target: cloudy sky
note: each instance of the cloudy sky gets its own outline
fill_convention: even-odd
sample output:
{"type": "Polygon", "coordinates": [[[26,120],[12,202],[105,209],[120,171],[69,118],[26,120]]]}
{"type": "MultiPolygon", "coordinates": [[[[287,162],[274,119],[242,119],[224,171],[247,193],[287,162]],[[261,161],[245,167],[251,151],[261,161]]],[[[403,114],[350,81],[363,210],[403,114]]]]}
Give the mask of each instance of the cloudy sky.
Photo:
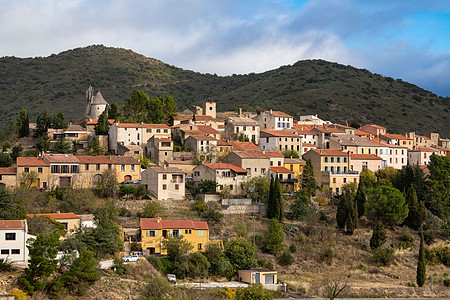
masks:
{"type": "Polygon", "coordinates": [[[446,0],[285,0],[175,0],[13,0],[0,0],[0,56],[12,56],[23,57],[46,56],[70,49],[95,44],[131,49],[139,53],[179,67],[204,73],[216,73],[220,75],[257,73],[294,63],[299,60],[318,58],[366,69],[384,75],[409,81],[442,96],[450,96],[450,1],[446,0]]]}

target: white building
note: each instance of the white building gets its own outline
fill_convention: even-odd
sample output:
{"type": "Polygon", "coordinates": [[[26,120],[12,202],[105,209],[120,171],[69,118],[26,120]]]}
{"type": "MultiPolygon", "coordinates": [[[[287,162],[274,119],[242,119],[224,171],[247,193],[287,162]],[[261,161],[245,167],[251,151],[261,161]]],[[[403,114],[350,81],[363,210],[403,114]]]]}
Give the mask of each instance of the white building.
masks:
{"type": "Polygon", "coordinates": [[[427,147],[423,147],[412,150],[408,150],[408,163],[411,165],[426,165],[430,162],[430,158],[433,153],[437,155],[439,155],[439,150],[433,148],[427,147]]]}
{"type": "Polygon", "coordinates": [[[116,144],[120,144],[125,146],[134,144],[140,146],[144,151],[144,153],[148,153],[147,145],[150,138],[154,136],[158,138],[170,138],[171,134],[169,126],[165,124],[150,124],[128,123],[114,123],[109,129],[109,149],[116,153],[118,148],[116,144]]]}
{"type": "Polygon", "coordinates": [[[211,180],[216,181],[217,185],[216,191],[220,192],[226,189],[230,191],[231,194],[242,194],[243,192],[241,185],[241,183],[247,181],[247,171],[244,169],[234,164],[226,163],[205,163],[198,166],[193,170],[193,179],[197,184],[203,180],[211,180]]]}
{"type": "Polygon", "coordinates": [[[151,193],[154,196],[159,200],[165,200],[169,199],[182,200],[185,195],[185,179],[184,181],[185,173],[181,170],[174,167],[167,167],[152,167],[148,168],[141,173],[142,182],[151,193]]]}
{"type": "Polygon", "coordinates": [[[86,108],[86,116],[92,120],[93,119],[98,119],[98,118],[105,110],[108,106],[108,103],[103,97],[99,90],[95,96],[94,95],[92,86],[89,86],[88,90],[86,92],[87,107],[86,108]]]}
{"type": "Polygon", "coordinates": [[[6,260],[13,262],[27,262],[29,258],[28,248],[26,247],[28,238],[35,238],[27,233],[28,229],[26,220],[0,220],[0,258],[6,260]]]}
{"type": "Polygon", "coordinates": [[[223,134],[224,138],[226,138],[230,140],[235,141],[242,135],[250,141],[254,142],[255,144],[259,144],[260,132],[260,127],[257,121],[247,118],[242,118],[230,117],[227,122],[225,126],[225,130],[223,134]]]}
{"type": "Polygon", "coordinates": [[[268,130],[276,130],[291,129],[293,126],[293,117],[283,112],[270,110],[271,111],[266,111],[262,112],[254,118],[260,125],[261,129],[268,130]]]}

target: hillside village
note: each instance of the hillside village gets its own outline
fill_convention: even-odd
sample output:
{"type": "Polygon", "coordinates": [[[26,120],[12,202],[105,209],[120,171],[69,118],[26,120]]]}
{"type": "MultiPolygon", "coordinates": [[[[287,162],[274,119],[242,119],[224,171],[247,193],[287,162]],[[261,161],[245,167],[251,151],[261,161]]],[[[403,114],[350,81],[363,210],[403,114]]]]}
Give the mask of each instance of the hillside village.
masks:
{"type": "MultiPolygon", "coordinates": [[[[383,287],[378,290],[351,283],[345,295],[362,296],[445,296],[449,267],[448,223],[449,219],[448,185],[450,140],[433,132],[427,136],[409,132],[389,133],[391,129],[375,124],[337,124],[314,115],[294,117],[278,110],[217,112],[216,103],[210,100],[178,113],[172,98],[149,99],[149,116],[142,117],[136,101],[131,100],[121,108],[105,99],[100,92],[88,87],[84,122],[70,123],[52,128],[49,122],[42,132],[40,124],[29,123],[25,134],[21,134],[21,115],[18,119],[19,138],[3,142],[2,163],[11,157],[9,165],[0,167],[0,199],[5,210],[16,207],[9,215],[3,214],[0,221],[0,258],[22,268],[32,262],[26,240],[57,228],[62,231],[57,238],[63,251],[78,249],[73,241],[98,239],[97,247],[118,241],[118,245],[93,253],[96,259],[115,259],[115,273],[124,266],[146,263],[147,270],[165,275],[170,268],[181,279],[204,282],[227,278],[246,283],[262,283],[265,288],[299,295],[324,296],[329,285],[348,284],[343,277],[350,265],[350,272],[362,281],[376,282],[383,287]],[[358,195],[365,188],[361,208],[369,212],[370,190],[397,190],[406,208],[406,215],[400,220],[384,223],[392,249],[396,249],[394,267],[371,268],[369,242],[375,224],[373,216],[360,214],[358,195]],[[422,290],[414,283],[421,229],[429,230],[425,235],[429,249],[445,249],[447,262],[434,261],[429,267],[442,280],[431,278],[422,290]],[[177,269],[174,265],[185,263],[182,258],[174,256],[170,245],[185,241],[185,254],[205,253],[207,266],[206,272],[189,260],[190,269],[177,269]],[[247,264],[235,265],[231,245],[252,248],[247,264]],[[424,205],[419,224],[411,225],[413,206],[409,201],[410,187],[415,189],[417,206],[424,205]],[[221,252],[220,259],[232,264],[228,270],[218,271],[223,265],[213,265],[211,249],[221,252]],[[351,248],[355,260],[351,262],[349,257],[336,257],[338,251],[344,251],[345,243],[351,248]],[[116,230],[92,233],[109,218],[113,225],[107,225],[116,230]],[[412,237],[408,246],[392,247],[404,236],[412,237]],[[406,273],[398,290],[389,281],[406,273]],[[21,198],[32,199],[19,209],[14,202],[21,198]],[[356,214],[359,224],[351,229],[351,213],[356,214]],[[314,280],[314,270],[321,274],[326,283],[314,280]],[[273,204],[277,190],[281,204],[273,204]],[[341,211],[345,211],[343,224],[338,218],[341,211]],[[273,207],[281,207],[282,212],[274,213],[273,207]],[[437,168],[448,177],[436,175],[437,168]],[[138,256],[139,262],[129,262],[134,256],[138,256]],[[310,258],[316,255],[318,261],[314,264],[310,258]],[[90,202],[94,194],[99,203],[90,202]],[[268,236],[280,241],[273,244],[268,236]],[[157,100],[164,104],[163,108],[156,105],[157,100]],[[333,247],[331,239],[340,240],[333,247]],[[10,216],[24,216],[14,220],[10,216]]],[[[6,286],[25,290],[24,285],[9,280],[6,286]]],[[[132,99],[145,99],[144,95],[134,91],[132,99]]],[[[35,286],[29,295],[40,290],[35,286]]]]}

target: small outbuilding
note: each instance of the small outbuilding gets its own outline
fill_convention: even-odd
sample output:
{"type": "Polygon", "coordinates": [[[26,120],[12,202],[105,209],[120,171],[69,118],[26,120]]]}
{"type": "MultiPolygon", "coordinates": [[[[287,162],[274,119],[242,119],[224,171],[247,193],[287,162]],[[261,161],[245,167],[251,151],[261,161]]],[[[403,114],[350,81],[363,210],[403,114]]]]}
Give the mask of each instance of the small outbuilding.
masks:
{"type": "Polygon", "coordinates": [[[276,284],[277,282],[277,271],[271,271],[265,268],[251,268],[253,269],[245,270],[240,270],[238,271],[239,281],[251,284],[260,283],[264,285],[267,284],[276,284]]]}

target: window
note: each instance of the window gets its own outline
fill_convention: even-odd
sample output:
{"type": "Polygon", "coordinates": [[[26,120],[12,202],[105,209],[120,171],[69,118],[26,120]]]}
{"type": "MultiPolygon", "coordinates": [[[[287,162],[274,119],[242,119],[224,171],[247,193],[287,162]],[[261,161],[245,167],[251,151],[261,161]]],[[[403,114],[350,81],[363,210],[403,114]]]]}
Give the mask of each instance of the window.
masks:
{"type": "Polygon", "coordinates": [[[146,129],[147,134],[148,133],[151,133],[152,132],[151,129],[146,129]]]}
{"type": "Polygon", "coordinates": [[[334,161],[334,157],[331,157],[330,160],[331,163],[335,162],[334,161]]]}
{"type": "Polygon", "coordinates": [[[250,175],[251,173],[251,168],[247,168],[246,171],[247,169],[247,174],[250,175]]]}
{"type": "Polygon", "coordinates": [[[16,233],[5,233],[5,240],[16,240],[16,233]]]}
{"type": "Polygon", "coordinates": [[[336,160],[337,163],[340,163],[340,157],[337,157],[336,160]]]}
{"type": "Polygon", "coordinates": [[[230,190],[233,190],[233,185],[231,185],[229,186],[230,190]]]}
{"type": "Polygon", "coordinates": [[[357,178],[354,178],[353,181],[354,182],[356,183],[357,182],[357,178]]]}
{"type": "Polygon", "coordinates": [[[7,254],[5,255],[9,255],[9,249],[1,249],[1,254],[3,255],[7,254]]]}
{"type": "Polygon", "coordinates": [[[328,162],[328,157],[324,157],[324,162],[328,162]]]}
{"type": "Polygon", "coordinates": [[[336,178],[333,178],[333,183],[336,183],[336,178]]]}
{"type": "Polygon", "coordinates": [[[29,167],[25,167],[24,170],[25,173],[29,173],[30,171],[29,172],[29,167]]]}
{"type": "Polygon", "coordinates": [[[131,171],[135,171],[135,165],[131,165],[131,167],[130,165],[131,171]]]}
{"type": "Polygon", "coordinates": [[[112,164],[108,164],[108,170],[111,170],[112,168],[112,164]]]}
{"type": "Polygon", "coordinates": [[[164,133],[168,133],[168,129],[164,129],[164,133]]]}
{"type": "Polygon", "coordinates": [[[165,180],[167,180],[167,174],[163,174],[163,175],[162,179],[165,180]]]}
{"type": "Polygon", "coordinates": [[[347,178],[343,178],[343,183],[347,183],[347,178]]]}
{"type": "Polygon", "coordinates": [[[12,249],[11,252],[11,254],[20,254],[20,249],[12,249]]]}
{"type": "Polygon", "coordinates": [[[78,173],[78,165],[72,165],[71,168],[71,172],[74,173],[78,173]]]}
{"type": "Polygon", "coordinates": [[[191,234],[192,233],[191,229],[186,229],[185,232],[185,234],[191,234]]]}
{"type": "Polygon", "coordinates": [[[198,237],[203,237],[204,233],[203,234],[203,230],[199,230],[198,233],[198,237]]]}
{"type": "Polygon", "coordinates": [[[61,173],[69,173],[69,166],[67,165],[62,165],[61,168],[61,173]]]}
{"type": "Polygon", "coordinates": [[[160,133],[160,129],[157,129],[156,132],[159,133],[160,133]]]}
{"type": "Polygon", "coordinates": [[[96,164],[96,170],[100,170],[100,164],[96,164]]]}
{"type": "Polygon", "coordinates": [[[38,167],[38,173],[43,173],[43,168],[42,167],[38,167]]]}
{"type": "Polygon", "coordinates": [[[121,171],[125,171],[126,169],[126,165],[125,164],[121,164],[121,171]]]}
{"type": "Polygon", "coordinates": [[[194,174],[194,176],[200,176],[200,172],[199,171],[195,171],[194,174]]]}
{"type": "Polygon", "coordinates": [[[265,175],[266,173],[266,169],[265,168],[261,168],[261,175],[265,175]]]}
{"type": "Polygon", "coordinates": [[[175,184],[175,190],[179,190],[179,184],[175,184]]]}
{"type": "Polygon", "coordinates": [[[162,188],[163,190],[167,190],[167,185],[165,184],[163,184],[162,188]]]}
{"type": "Polygon", "coordinates": [[[88,171],[89,169],[89,164],[85,164],[85,170],[88,171]]]}
{"type": "Polygon", "coordinates": [[[198,250],[202,250],[203,248],[202,247],[202,243],[199,243],[198,246],[198,250]]]}
{"type": "Polygon", "coordinates": [[[157,237],[157,231],[147,231],[146,234],[147,237],[157,237]]]}

